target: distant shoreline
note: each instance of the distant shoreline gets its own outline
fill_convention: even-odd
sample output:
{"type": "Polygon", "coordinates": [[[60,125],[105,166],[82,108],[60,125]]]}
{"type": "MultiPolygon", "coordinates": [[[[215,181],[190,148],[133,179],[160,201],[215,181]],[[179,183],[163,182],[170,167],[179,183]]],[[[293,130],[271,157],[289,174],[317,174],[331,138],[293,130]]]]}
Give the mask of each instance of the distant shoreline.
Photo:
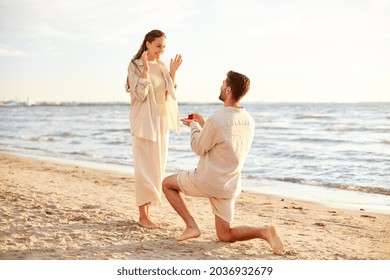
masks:
{"type": "MultiPolygon", "coordinates": [[[[122,106],[129,106],[129,102],[112,101],[102,102],[82,102],[72,101],[50,102],[46,101],[38,102],[32,102],[30,105],[25,102],[20,102],[9,100],[6,101],[0,101],[0,107],[25,107],[48,106],[122,106]]],[[[255,101],[251,102],[242,102],[243,105],[248,104],[248,105],[252,104],[256,105],[260,104],[269,105],[284,105],[282,104],[291,105],[306,105],[304,104],[313,105],[336,105],[367,104],[389,104],[390,106],[390,101],[382,102],[373,101],[367,102],[266,102],[255,101]]],[[[179,102],[179,106],[182,105],[221,105],[221,102],[179,102]]]]}

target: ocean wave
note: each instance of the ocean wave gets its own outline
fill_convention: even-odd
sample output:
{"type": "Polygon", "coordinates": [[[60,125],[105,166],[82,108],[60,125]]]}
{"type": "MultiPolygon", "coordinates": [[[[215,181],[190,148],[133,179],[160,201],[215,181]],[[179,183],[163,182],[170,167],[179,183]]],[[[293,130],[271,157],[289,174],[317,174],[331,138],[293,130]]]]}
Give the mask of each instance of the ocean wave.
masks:
{"type": "Polygon", "coordinates": [[[390,196],[390,189],[380,187],[370,186],[351,185],[339,183],[330,182],[308,181],[304,179],[300,178],[294,178],[290,177],[284,178],[278,178],[268,177],[266,178],[273,181],[277,181],[291,183],[306,185],[326,187],[331,188],[345,190],[355,191],[367,193],[377,194],[390,196]]]}
{"type": "Polygon", "coordinates": [[[338,131],[343,132],[354,131],[354,129],[353,128],[343,127],[336,127],[332,128],[329,128],[325,130],[328,131],[338,131]]]}
{"type": "Polygon", "coordinates": [[[325,125],[332,126],[336,126],[330,128],[324,129],[328,131],[331,130],[350,131],[367,132],[365,131],[372,132],[377,132],[381,133],[384,132],[386,133],[390,131],[390,127],[377,124],[376,124],[372,126],[362,126],[361,127],[359,123],[355,123],[335,122],[330,122],[325,124],[325,125]]]}
{"type": "Polygon", "coordinates": [[[241,175],[242,179],[251,180],[258,178],[256,177],[258,176],[250,175],[242,175],[242,177],[241,175]]]}
{"type": "Polygon", "coordinates": [[[69,132],[63,132],[56,135],[56,136],[64,138],[70,138],[78,136],[74,134],[69,132]]]}
{"type": "Polygon", "coordinates": [[[102,131],[109,132],[121,132],[130,133],[130,129],[128,128],[124,128],[126,129],[102,129],[102,131]]]}
{"type": "Polygon", "coordinates": [[[84,152],[79,152],[73,151],[75,152],[69,152],[65,154],[67,154],[75,156],[86,156],[90,157],[92,156],[88,153],[84,152]]]}
{"type": "Polygon", "coordinates": [[[62,138],[85,138],[88,136],[86,135],[78,134],[70,132],[61,132],[57,133],[55,133],[51,134],[55,137],[62,138]]]}
{"type": "Polygon", "coordinates": [[[349,141],[335,139],[331,139],[315,138],[302,137],[300,138],[292,139],[292,141],[301,142],[312,142],[329,143],[342,143],[351,142],[349,141]]]}
{"type": "Polygon", "coordinates": [[[292,183],[301,184],[305,184],[306,182],[306,180],[305,179],[297,178],[279,178],[267,177],[268,180],[277,181],[292,183]]]}
{"type": "Polygon", "coordinates": [[[355,130],[361,131],[378,132],[383,132],[388,133],[390,131],[390,127],[362,127],[358,129],[355,130]]]}
{"type": "Polygon", "coordinates": [[[123,141],[118,141],[120,140],[116,141],[110,141],[106,143],[109,145],[121,145],[127,143],[123,141]]]}
{"type": "Polygon", "coordinates": [[[288,130],[291,128],[286,127],[270,126],[259,126],[258,129],[261,130],[259,129],[264,130],[288,130]]]}
{"type": "Polygon", "coordinates": [[[55,141],[55,139],[51,137],[42,137],[26,136],[22,135],[21,138],[22,140],[34,142],[51,142],[55,141]]]}
{"type": "Polygon", "coordinates": [[[4,135],[0,134],[0,138],[7,139],[13,139],[17,138],[17,137],[9,135],[4,135]]]}
{"type": "Polygon", "coordinates": [[[328,116],[316,115],[305,115],[303,116],[298,117],[298,119],[327,119],[332,118],[328,116]]]}

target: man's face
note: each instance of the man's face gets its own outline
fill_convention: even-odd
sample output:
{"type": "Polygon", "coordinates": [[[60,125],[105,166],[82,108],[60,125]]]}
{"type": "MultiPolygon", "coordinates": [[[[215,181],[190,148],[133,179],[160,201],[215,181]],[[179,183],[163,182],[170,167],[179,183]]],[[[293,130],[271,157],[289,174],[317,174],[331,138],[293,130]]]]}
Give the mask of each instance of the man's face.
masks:
{"type": "Polygon", "coordinates": [[[227,89],[226,80],[224,80],[222,85],[220,89],[220,93],[219,100],[223,101],[224,103],[226,99],[226,91],[227,89]]]}

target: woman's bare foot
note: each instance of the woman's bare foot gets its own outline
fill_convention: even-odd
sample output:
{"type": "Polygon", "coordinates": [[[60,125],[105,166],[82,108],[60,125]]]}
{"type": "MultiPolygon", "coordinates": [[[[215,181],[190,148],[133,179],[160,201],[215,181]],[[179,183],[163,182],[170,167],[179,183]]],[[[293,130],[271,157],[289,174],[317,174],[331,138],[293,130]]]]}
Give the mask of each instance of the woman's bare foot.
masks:
{"type": "Polygon", "coordinates": [[[177,236],[176,240],[181,241],[183,241],[192,238],[196,238],[200,236],[201,234],[201,230],[200,232],[199,228],[186,228],[184,232],[178,237],[177,236]]]}
{"type": "Polygon", "coordinates": [[[269,243],[274,254],[278,255],[282,255],[285,249],[285,247],[275,228],[272,226],[271,225],[268,229],[267,239],[266,237],[265,240],[269,243]]]}
{"type": "Polygon", "coordinates": [[[141,219],[140,217],[138,224],[143,227],[149,229],[156,229],[160,227],[155,223],[149,219],[145,218],[146,219],[141,219]]]}
{"type": "Polygon", "coordinates": [[[138,224],[143,227],[149,229],[156,229],[160,227],[150,219],[149,213],[150,203],[148,203],[140,206],[139,207],[139,220],[138,224]]]}

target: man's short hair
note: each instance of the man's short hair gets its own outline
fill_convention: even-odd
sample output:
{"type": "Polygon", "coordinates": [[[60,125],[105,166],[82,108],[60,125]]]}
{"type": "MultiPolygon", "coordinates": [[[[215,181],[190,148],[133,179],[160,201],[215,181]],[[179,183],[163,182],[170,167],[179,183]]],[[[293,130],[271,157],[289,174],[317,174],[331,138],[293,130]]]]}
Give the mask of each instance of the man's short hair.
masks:
{"type": "Polygon", "coordinates": [[[238,101],[242,99],[250,89],[250,81],[248,77],[242,74],[233,71],[229,71],[227,74],[226,83],[227,86],[231,87],[233,96],[236,101],[238,101]]]}

